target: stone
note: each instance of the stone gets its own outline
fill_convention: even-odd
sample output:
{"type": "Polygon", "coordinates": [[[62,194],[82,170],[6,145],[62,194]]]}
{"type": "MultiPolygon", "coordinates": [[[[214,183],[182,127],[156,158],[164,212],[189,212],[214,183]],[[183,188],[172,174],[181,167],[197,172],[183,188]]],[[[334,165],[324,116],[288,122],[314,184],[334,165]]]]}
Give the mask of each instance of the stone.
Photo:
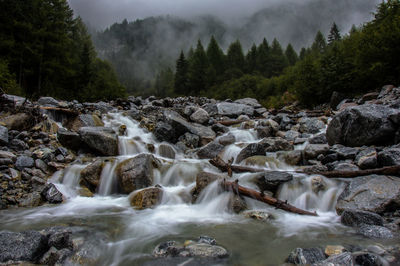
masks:
{"type": "Polygon", "coordinates": [[[354,265],[353,261],[352,254],[351,252],[342,252],[344,253],[329,256],[328,258],[322,261],[313,264],[313,266],[352,266],[354,265]]]}
{"type": "Polygon", "coordinates": [[[8,128],[5,127],[0,125],[0,146],[4,146],[8,144],[9,143],[8,128]]]}
{"type": "Polygon", "coordinates": [[[285,162],[286,163],[290,165],[300,165],[303,161],[303,152],[300,150],[294,150],[292,151],[286,152],[283,154],[283,158],[285,162]]]}
{"type": "Polygon", "coordinates": [[[313,192],[317,194],[321,191],[325,191],[327,186],[322,176],[313,176],[311,180],[311,188],[313,192]]]}
{"type": "Polygon", "coordinates": [[[48,249],[47,242],[47,238],[43,235],[36,231],[25,231],[20,233],[3,231],[0,234],[0,262],[15,261],[20,261],[37,262],[48,249]]]}
{"type": "Polygon", "coordinates": [[[311,138],[309,141],[310,144],[327,144],[326,134],[324,133],[320,133],[322,134],[319,134],[311,138]]]}
{"type": "Polygon", "coordinates": [[[190,258],[191,257],[203,257],[220,258],[224,258],[229,256],[229,255],[228,251],[224,248],[220,246],[215,245],[211,245],[203,243],[196,243],[186,246],[185,248],[189,253],[190,258]]]}
{"type": "Polygon", "coordinates": [[[359,151],[359,149],[350,147],[345,147],[341,145],[336,145],[333,147],[333,151],[334,151],[338,154],[338,158],[341,159],[355,159],[355,158],[359,151]]]}
{"type": "Polygon", "coordinates": [[[378,159],[376,150],[373,148],[367,148],[367,149],[360,151],[357,155],[355,159],[356,164],[361,168],[359,169],[370,169],[377,168],[378,163],[378,159]]]}
{"type": "Polygon", "coordinates": [[[248,209],[246,202],[243,198],[238,195],[232,194],[231,193],[230,198],[228,204],[228,208],[229,210],[234,212],[234,213],[238,214],[248,209]]]}
{"type": "Polygon", "coordinates": [[[351,163],[345,162],[340,162],[336,164],[333,170],[336,171],[356,171],[360,170],[357,166],[351,163]]]}
{"type": "Polygon", "coordinates": [[[323,249],[318,247],[319,248],[297,248],[293,251],[291,252],[289,256],[286,260],[287,263],[291,263],[297,265],[311,264],[316,263],[322,261],[326,259],[326,255],[324,253],[323,249]]]}
{"type": "Polygon", "coordinates": [[[293,180],[293,175],[289,173],[280,171],[267,171],[269,172],[258,173],[254,176],[257,185],[260,189],[262,191],[266,190],[275,193],[281,184],[293,180]]]}
{"type": "Polygon", "coordinates": [[[225,177],[224,176],[202,171],[204,172],[199,172],[196,177],[196,185],[192,191],[192,202],[195,203],[197,199],[203,190],[210,184],[217,180],[221,180],[225,177]]]}
{"type": "Polygon", "coordinates": [[[48,173],[49,170],[47,165],[44,161],[40,159],[36,159],[35,162],[35,167],[41,170],[45,173],[48,173]]]}
{"type": "Polygon", "coordinates": [[[218,115],[231,117],[234,118],[238,117],[239,115],[244,114],[249,116],[253,116],[254,112],[254,108],[245,104],[232,103],[228,102],[222,102],[217,104],[218,114],[218,115]]]}
{"type": "Polygon", "coordinates": [[[34,162],[33,158],[26,156],[22,155],[24,156],[19,156],[16,161],[15,166],[18,170],[22,171],[25,168],[30,168],[34,166],[34,162]]]}
{"type": "Polygon", "coordinates": [[[392,232],[388,229],[386,227],[375,225],[364,225],[366,224],[362,225],[358,228],[357,233],[369,238],[378,238],[389,239],[394,237],[392,232]]]}
{"type": "Polygon", "coordinates": [[[175,143],[177,142],[179,137],[175,131],[175,130],[171,124],[161,121],[157,122],[157,123],[153,132],[154,135],[158,141],[166,141],[171,143],[175,143]]]}
{"type": "Polygon", "coordinates": [[[126,110],[126,115],[131,118],[135,120],[139,121],[141,120],[141,116],[140,111],[135,108],[133,108],[131,109],[127,111],[126,110]]]}
{"type": "Polygon", "coordinates": [[[344,210],[342,214],[341,215],[341,223],[345,225],[354,227],[358,227],[365,224],[368,225],[375,225],[382,226],[383,224],[383,218],[379,215],[375,213],[366,211],[347,209],[349,210],[344,210]]]}
{"type": "Polygon", "coordinates": [[[295,139],[299,138],[300,134],[298,131],[290,130],[286,132],[285,135],[285,139],[290,141],[294,141],[295,139]]]}
{"type": "Polygon", "coordinates": [[[90,191],[95,192],[98,187],[100,183],[101,173],[103,169],[104,165],[104,161],[100,159],[97,159],[92,163],[87,166],[81,171],[80,176],[90,190],[90,191]]]}
{"type": "Polygon", "coordinates": [[[320,120],[318,118],[314,118],[302,117],[304,118],[300,118],[299,121],[300,126],[299,131],[302,133],[308,133],[313,134],[317,133],[321,130],[325,128],[325,124],[320,120]]]}
{"type": "Polygon", "coordinates": [[[326,134],[327,135],[328,143],[331,145],[338,143],[352,147],[357,147],[365,145],[378,145],[391,143],[394,139],[396,131],[396,126],[389,118],[390,115],[397,114],[399,111],[383,105],[368,104],[349,108],[334,116],[328,126],[326,134]]]}
{"type": "Polygon", "coordinates": [[[50,232],[48,241],[48,245],[51,247],[55,247],[56,249],[61,250],[65,248],[70,249],[72,250],[74,246],[72,236],[72,232],[63,230],[57,230],[54,232],[50,232]]]}
{"type": "Polygon", "coordinates": [[[155,168],[159,168],[161,164],[153,155],[147,154],[141,154],[129,159],[128,159],[119,164],[117,168],[117,176],[118,182],[120,187],[124,193],[130,193],[133,191],[151,186],[153,182],[154,175],[153,170],[155,168]]]}
{"type": "Polygon", "coordinates": [[[191,241],[186,241],[185,245],[181,245],[174,241],[169,241],[158,244],[153,252],[153,256],[158,257],[196,257],[219,258],[224,258],[230,256],[226,249],[220,246],[214,244],[202,243],[191,241]]]}
{"type": "Polygon", "coordinates": [[[204,104],[202,107],[210,116],[214,116],[218,114],[218,108],[216,104],[214,103],[206,103],[208,104],[204,104]]]}
{"type": "Polygon", "coordinates": [[[219,144],[223,145],[224,146],[225,146],[235,143],[236,140],[234,135],[229,133],[229,134],[219,137],[218,140],[219,144]]]}
{"type": "Polygon", "coordinates": [[[217,142],[212,142],[203,147],[198,150],[197,153],[198,158],[203,159],[212,159],[214,158],[222,152],[224,148],[225,147],[217,142]]]}
{"type": "Polygon", "coordinates": [[[339,104],[345,97],[344,94],[340,93],[341,92],[334,91],[331,96],[330,101],[330,107],[335,110],[337,110],[336,108],[339,104]]]}
{"type": "Polygon", "coordinates": [[[375,266],[379,266],[384,265],[380,259],[380,257],[374,254],[361,252],[362,253],[359,253],[353,254],[353,258],[355,265],[362,265],[375,266]]]}
{"type": "Polygon", "coordinates": [[[258,138],[262,138],[273,137],[275,132],[274,131],[271,126],[256,126],[255,129],[257,133],[258,138]]]}
{"type": "Polygon", "coordinates": [[[245,217],[256,220],[257,221],[265,222],[269,222],[274,219],[274,216],[269,213],[263,211],[249,210],[250,211],[246,211],[243,213],[245,217]]]}
{"type": "Polygon", "coordinates": [[[41,192],[41,195],[43,199],[50,203],[55,204],[62,203],[63,201],[63,196],[61,192],[59,191],[58,190],[54,184],[49,183],[41,192]]]}
{"type": "Polygon", "coordinates": [[[229,132],[229,128],[219,123],[215,123],[217,124],[213,124],[211,128],[214,132],[219,133],[220,133],[224,134],[229,132]]]}
{"type": "Polygon", "coordinates": [[[36,207],[41,205],[42,203],[42,198],[40,193],[38,192],[34,192],[27,194],[26,196],[19,201],[19,206],[22,207],[36,207]]]}
{"type": "Polygon", "coordinates": [[[11,159],[14,161],[17,158],[16,155],[11,152],[0,150],[0,158],[4,158],[11,159]]]}
{"type": "Polygon", "coordinates": [[[165,144],[160,144],[159,149],[158,147],[158,152],[161,157],[169,158],[171,159],[175,159],[176,153],[174,149],[173,149],[171,145],[165,144]]]}
{"type": "Polygon", "coordinates": [[[135,209],[142,210],[148,208],[152,208],[158,205],[161,201],[163,193],[163,190],[157,187],[152,187],[154,188],[145,188],[134,192],[130,199],[130,203],[135,209]]]}
{"type": "Polygon", "coordinates": [[[199,142],[200,140],[199,136],[186,132],[185,134],[179,137],[179,141],[183,143],[186,147],[193,149],[198,147],[199,146],[199,142]]]}
{"type": "Polygon", "coordinates": [[[0,123],[5,125],[9,130],[20,130],[18,131],[28,130],[32,127],[35,120],[34,119],[31,114],[23,113],[17,113],[0,119],[0,123]]]}
{"type": "Polygon", "coordinates": [[[111,128],[101,127],[83,127],[79,129],[79,134],[81,139],[90,149],[99,154],[107,156],[114,156],[118,155],[118,140],[117,136],[111,128]]]}
{"type": "Polygon", "coordinates": [[[380,152],[379,152],[377,157],[379,166],[383,167],[385,166],[389,166],[400,165],[400,148],[392,147],[388,147],[390,148],[386,148],[380,152]]]}
{"type": "Polygon", "coordinates": [[[306,159],[312,159],[317,158],[317,156],[321,154],[324,155],[329,151],[329,145],[325,144],[309,144],[305,147],[304,151],[304,155],[306,159]]]}
{"type": "Polygon", "coordinates": [[[288,151],[293,150],[293,146],[291,143],[284,139],[279,137],[275,137],[273,138],[265,138],[259,142],[259,144],[263,145],[265,150],[265,152],[271,152],[284,151],[288,151]]]}
{"type": "Polygon", "coordinates": [[[258,101],[257,99],[251,98],[242,98],[244,99],[239,99],[234,101],[234,103],[243,104],[250,106],[254,108],[261,108],[262,106],[258,101]]]}
{"type": "Polygon", "coordinates": [[[248,144],[245,148],[243,148],[237,156],[235,162],[238,163],[242,162],[245,159],[249,157],[259,155],[264,155],[264,157],[266,153],[263,145],[258,143],[250,143],[252,144],[248,144]]]}
{"type": "Polygon", "coordinates": [[[400,178],[392,176],[370,175],[369,176],[365,176],[353,178],[344,190],[339,196],[336,207],[337,214],[341,214],[346,209],[370,211],[380,214],[392,209],[400,206],[400,191],[398,188],[400,185],[400,178]]]}
{"type": "Polygon", "coordinates": [[[37,102],[39,105],[49,107],[57,107],[59,106],[59,102],[55,99],[51,97],[40,97],[37,102]]]}
{"type": "Polygon", "coordinates": [[[81,148],[83,144],[79,135],[77,132],[69,131],[63,128],[60,128],[57,132],[57,138],[60,143],[64,146],[70,149],[77,151],[81,148]]]}
{"type": "Polygon", "coordinates": [[[343,246],[337,245],[327,245],[325,248],[325,249],[324,253],[329,257],[333,255],[337,255],[342,253],[346,251],[346,250],[343,246]]]}
{"type": "Polygon", "coordinates": [[[40,260],[39,263],[43,265],[62,265],[64,261],[72,252],[71,250],[67,249],[63,249],[59,250],[53,247],[51,247],[43,256],[40,260]]]}
{"type": "Polygon", "coordinates": [[[198,239],[198,243],[202,243],[210,245],[216,245],[217,243],[215,239],[211,237],[207,236],[200,236],[198,239]]]}
{"type": "Polygon", "coordinates": [[[190,119],[194,122],[196,123],[203,124],[209,121],[210,117],[208,113],[204,109],[200,108],[198,108],[195,112],[190,115],[190,119]]]}

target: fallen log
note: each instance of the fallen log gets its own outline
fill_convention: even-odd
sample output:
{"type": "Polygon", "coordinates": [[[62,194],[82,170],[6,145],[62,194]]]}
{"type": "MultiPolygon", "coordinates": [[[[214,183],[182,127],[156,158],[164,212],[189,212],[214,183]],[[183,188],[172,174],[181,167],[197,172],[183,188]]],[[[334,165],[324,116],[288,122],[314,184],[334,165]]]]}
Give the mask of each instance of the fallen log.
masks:
{"type": "Polygon", "coordinates": [[[64,108],[52,107],[46,107],[42,106],[39,108],[43,110],[56,111],[61,112],[67,114],[76,116],[79,115],[79,112],[74,110],[64,108]]]}
{"type": "Polygon", "coordinates": [[[385,175],[389,175],[400,176],[400,165],[395,165],[397,166],[389,166],[381,168],[352,171],[327,171],[321,172],[315,171],[317,172],[309,171],[295,171],[299,173],[313,174],[317,174],[322,175],[329,178],[352,178],[360,176],[373,175],[371,174],[385,175]]]}
{"type": "Polygon", "coordinates": [[[232,191],[233,193],[251,198],[275,207],[278,209],[281,209],[293,213],[304,215],[318,216],[317,212],[312,212],[298,208],[294,206],[287,203],[287,201],[283,201],[269,196],[261,192],[244,187],[239,185],[237,180],[234,182],[229,182],[224,179],[221,184],[221,187],[226,191],[232,191]]]}
{"type": "MultiPolygon", "coordinates": [[[[251,172],[253,173],[258,172],[262,172],[266,171],[266,169],[258,168],[247,167],[247,166],[234,165],[231,163],[226,163],[223,159],[218,156],[213,159],[209,160],[210,163],[219,169],[223,172],[228,172],[228,176],[232,176],[232,172],[240,173],[247,172],[251,172]]],[[[230,160],[230,162],[232,161],[234,160],[230,160]]]]}

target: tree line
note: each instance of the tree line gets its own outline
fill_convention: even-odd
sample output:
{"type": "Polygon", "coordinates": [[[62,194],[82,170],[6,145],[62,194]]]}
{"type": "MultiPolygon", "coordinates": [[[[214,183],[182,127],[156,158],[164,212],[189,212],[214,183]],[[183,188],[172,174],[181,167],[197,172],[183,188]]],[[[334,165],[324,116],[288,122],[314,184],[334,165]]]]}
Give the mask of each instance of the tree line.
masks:
{"type": "Polygon", "coordinates": [[[87,101],[93,101],[99,99],[110,99],[125,96],[125,89],[118,81],[114,71],[109,63],[98,58],[90,37],[84,24],[79,17],[75,18],[66,0],[0,0],[0,86],[4,92],[28,96],[32,98],[47,95],[63,99],[87,101]]]}

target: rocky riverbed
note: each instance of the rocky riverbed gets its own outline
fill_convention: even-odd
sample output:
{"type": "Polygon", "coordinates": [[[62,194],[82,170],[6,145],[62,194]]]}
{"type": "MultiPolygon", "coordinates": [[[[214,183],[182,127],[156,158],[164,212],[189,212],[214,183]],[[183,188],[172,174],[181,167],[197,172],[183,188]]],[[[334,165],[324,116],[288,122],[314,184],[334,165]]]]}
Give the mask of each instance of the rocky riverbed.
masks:
{"type": "Polygon", "coordinates": [[[338,265],[398,265],[400,261],[399,231],[400,217],[400,161],[400,88],[385,85],[379,93],[371,93],[356,99],[332,99],[332,105],[315,110],[300,110],[293,106],[277,110],[267,110],[254,99],[216,101],[212,99],[189,97],[159,99],[134,97],[108,102],[89,103],[65,102],[44,96],[34,103],[13,95],[2,95],[0,102],[0,263],[9,264],[33,263],[51,265],[211,265],[270,265],[289,264],[338,265]],[[238,180],[242,186],[318,214],[314,217],[289,213],[233,192],[225,192],[219,184],[224,180],[238,180]],[[232,177],[209,162],[217,156],[229,165],[260,170],[255,172],[233,172],[232,177]],[[387,176],[376,170],[394,168],[387,176]],[[349,178],[344,178],[349,172],[358,174],[349,178]]]}

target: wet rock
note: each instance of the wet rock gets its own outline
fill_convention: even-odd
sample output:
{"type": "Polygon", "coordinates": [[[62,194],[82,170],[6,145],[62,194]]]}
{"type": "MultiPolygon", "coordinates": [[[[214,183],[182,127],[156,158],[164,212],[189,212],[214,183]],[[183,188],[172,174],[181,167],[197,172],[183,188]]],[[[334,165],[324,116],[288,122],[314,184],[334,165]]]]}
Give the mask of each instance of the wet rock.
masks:
{"type": "Polygon", "coordinates": [[[174,149],[171,146],[167,144],[160,144],[158,151],[160,156],[167,158],[174,159],[175,159],[176,154],[174,149]]]}
{"type": "Polygon", "coordinates": [[[126,110],[126,115],[131,118],[135,120],[139,121],[141,120],[141,116],[140,111],[135,108],[133,108],[131,109],[127,111],[126,110]]]}
{"type": "Polygon", "coordinates": [[[67,249],[63,249],[59,250],[53,247],[51,247],[43,256],[40,260],[39,263],[43,265],[62,265],[63,263],[66,259],[72,253],[71,250],[67,249]]]}
{"type": "Polygon", "coordinates": [[[59,106],[59,102],[55,99],[51,97],[40,97],[37,102],[38,104],[42,106],[53,107],[57,107],[59,106]]]}
{"type": "Polygon", "coordinates": [[[261,108],[262,106],[258,101],[257,99],[251,98],[242,98],[244,99],[239,99],[234,101],[234,103],[243,104],[256,108],[261,108]]]}
{"type": "Polygon", "coordinates": [[[341,223],[348,226],[356,227],[360,226],[364,224],[369,225],[375,225],[382,226],[383,224],[383,218],[379,215],[375,213],[366,211],[357,210],[353,210],[349,209],[350,210],[344,210],[341,216],[341,223]]]}
{"type": "Polygon", "coordinates": [[[290,165],[298,165],[302,163],[303,159],[303,152],[300,150],[295,150],[284,153],[283,157],[285,162],[290,165]]]}
{"type": "Polygon", "coordinates": [[[193,149],[198,147],[199,146],[199,142],[200,140],[199,136],[193,134],[186,132],[188,133],[186,133],[180,137],[179,136],[179,141],[183,143],[186,147],[193,149]]]}
{"type": "Polygon", "coordinates": [[[336,164],[333,170],[336,171],[356,171],[360,170],[357,166],[351,163],[345,162],[340,162],[336,164]]]}
{"type": "Polygon", "coordinates": [[[324,253],[329,257],[333,255],[337,255],[342,253],[346,251],[346,250],[343,246],[337,245],[329,245],[325,247],[325,249],[324,253]]]}
{"type": "Polygon", "coordinates": [[[378,164],[383,167],[383,166],[387,166],[400,165],[400,148],[399,148],[396,146],[392,147],[386,148],[384,150],[378,153],[378,164]]]}
{"type": "Polygon", "coordinates": [[[229,134],[222,136],[219,138],[218,139],[219,144],[223,145],[224,146],[225,146],[235,143],[236,140],[234,135],[232,134],[229,134]]]}
{"type": "Polygon", "coordinates": [[[358,265],[379,266],[383,265],[381,260],[380,257],[374,254],[368,253],[355,253],[357,254],[353,254],[353,259],[355,264],[358,265]]]}
{"type": "Polygon", "coordinates": [[[389,118],[389,116],[399,112],[393,109],[383,105],[369,104],[348,108],[344,111],[334,116],[328,126],[327,133],[327,138],[330,145],[338,143],[353,147],[367,145],[378,145],[393,142],[396,130],[396,126],[389,118]]]}
{"type": "Polygon", "coordinates": [[[200,159],[212,159],[214,158],[223,151],[224,148],[225,147],[217,142],[212,142],[210,143],[198,150],[197,155],[200,159]]]}
{"type": "Polygon", "coordinates": [[[35,167],[39,169],[45,173],[48,173],[49,170],[47,165],[44,161],[40,159],[36,159],[35,162],[35,167]]]}
{"type": "Polygon", "coordinates": [[[144,188],[148,187],[152,185],[154,176],[153,169],[160,167],[160,163],[153,155],[145,154],[141,154],[133,158],[128,159],[119,164],[117,168],[117,176],[120,187],[124,193],[129,193],[135,190],[144,188]]]}
{"type": "Polygon", "coordinates": [[[311,187],[313,192],[317,194],[321,191],[325,191],[326,189],[326,184],[324,180],[323,181],[323,177],[319,176],[313,176],[311,180],[311,187]]]}
{"type": "Polygon", "coordinates": [[[100,183],[101,172],[102,172],[104,165],[104,161],[100,159],[97,159],[97,160],[85,167],[81,172],[81,177],[88,187],[92,192],[95,192],[100,183]]]}
{"type": "Polygon", "coordinates": [[[225,126],[220,124],[221,123],[215,123],[217,124],[213,124],[211,128],[214,132],[219,133],[225,134],[225,133],[229,132],[229,128],[225,126]]]}
{"type": "Polygon", "coordinates": [[[34,120],[34,119],[31,114],[23,113],[18,113],[13,115],[12,115],[4,117],[5,118],[0,119],[0,122],[4,123],[6,127],[10,130],[20,130],[18,131],[27,130],[33,126],[34,120]]]}
{"type": "Polygon", "coordinates": [[[42,190],[41,195],[43,199],[50,203],[55,204],[62,203],[63,201],[63,196],[61,192],[59,191],[58,190],[55,185],[50,183],[42,190]]]}
{"type": "Polygon", "coordinates": [[[313,134],[317,133],[321,130],[325,128],[325,124],[320,120],[317,118],[312,118],[304,117],[299,120],[300,127],[299,130],[302,133],[308,133],[313,134]]]}
{"type": "Polygon", "coordinates": [[[50,247],[54,247],[59,250],[66,249],[64,248],[72,250],[73,248],[72,232],[67,230],[67,229],[55,227],[54,227],[47,229],[48,237],[48,244],[50,247]]]}
{"type": "Polygon", "coordinates": [[[16,161],[15,166],[18,170],[22,171],[25,168],[30,168],[34,166],[34,162],[33,158],[26,156],[22,155],[24,156],[19,156],[16,161]]]}
{"type": "Polygon", "coordinates": [[[5,158],[12,159],[14,161],[16,159],[16,155],[11,152],[5,151],[0,150],[0,158],[5,158]]]}
{"type": "Polygon", "coordinates": [[[163,190],[157,187],[153,187],[155,188],[147,188],[137,191],[135,191],[130,200],[130,204],[136,209],[141,210],[148,208],[151,208],[157,206],[161,201],[163,193],[163,190]]]}
{"type": "Polygon", "coordinates": [[[265,149],[263,145],[258,143],[250,143],[252,144],[248,144],[245,148],[243,148],[237,156],[236,161],[236,163],[239,163],[245,159],[252,156],[260,155],[264,155],[266,154],[265,149]]]}
{"type": "Polygon", "coordinates": [[[0,234],[0,262],[15,261],[22,261],[37,262],[48,249],[47,242],[47,238],[43,235],[38,232],[34,231],[25,231],[20,233],[16,233],[12,232],[2,231],[0,234]]]}
{"type": "Polygon", "coordinates": [[[251,210],[250,211],[246,211],[243,213],[245,217],[253,219],[258,221],[265,222],[269,222],[274,219],[274,216],[269,213],[263,211],[259,211],[251,210]]]}
{"type": "Polygon", "coordinates": [[[215,239],[211,237],[207,236],[200,236],[198,239],[198,243],[202,243],[210,245],[216,245],[217,243],[215,239]]]}
{"type": "Polygon", "coordinates": [[[329,151],[329,145],[325,144],[309,144],[305,147],[304,151],[304,155],[306,159],[312,159],[317,158],[317,156],[321,154],[324,155],[329,151]]]}
{"type": "Polygon", "coordinates": [[[365,169],[376,168],[378,163],[377,153],[375,149],[373,148],[367,148],[367,149],[360,151],[357,155],[355,159],[356,164],[361,168],[359,169],[365,169]]]}
{"type": "Polygon", "coordinates": [[[27,194],[24,198],[19,201],[19,206],[22,207],[36,207],[41,205],[42,203],[42,198],[40,193],[38,192],[34,192],[27,194]]]}
{"type": "Polygon", "coordinates": [[[196,123],[203,124],[209,121],[210,117],[208,113],[204,109],[200,108],[198,108],[195,112],[190,115],[190,119],[194,122],[196,123]]]}
{"type": "Polygon", "coordinates": [[[9,141],[8,136],[9,138],[8,133],[8,129],[5,127],[0,125],[0,146],[2,146],[7,145],[9,141]]]}
{"type": "Polygon", "coordinates": [[[196,185],[194,189],[192,191],[192,200],[193,204],[197,199],[203,190],[210,184],[217,180],[221,180],[225,177],[224,176],[203,171],[203,172],[198,173],[196,177],[196,185]]]}
{"type": "Polygon", "coordinates": [[[177,142],[180,135],[177,134],[174,128],[171,124],[161,121],[157,122],[157,123],[153,132],[154,135],[158,141],[166,141],[171,143],[175,143],[177,142]]]}
{"type": "Polygon", "coordinates": [[[82,148],[82,144],[83,144],[80,137],[78,133],[66,130],[67,129],[61,128],[60,128],[57,133],[57,138],[60,143],[64,146],[68,148],[76,151],[82,148]]]}
{"type": "Polygon", "coordinates": [[[118,155],[118,141],[117,136],[111,128],[99,127],[83,127],[79,129],[79,134],[83,142],[94,151],[99,154],[107,156],[113,156],[118,155]]]}
{"type": "Polygon", "coordinates": [[[400,185],[400,178],[391,176],[373,175],[353,178],[349,184],[339,196],[336,207],[336,211],[340,214],[347,209],[368,211],[378,213],[383,213],[394,209],[400,205],[400,192],[398,188],[400,185]]]}
{"type": "Polygon", "coordinates": [[[228,209],[233,212],[238,214],[248,209],[246,202],[243,198],[238,195],[233,194],[232,193],[228,203],[228,209]]]}
{"type": "Polygon", "coordinates": [[[319,248],[297,248],[293,251],[291,252],[289,256],[286,260],[287,263],[291,263],[297,265],[301,265],[317,263],[326,259],[326,255],[324,253],[323,249],[318,247],[319,248]]]}
{"type": "Polygon", "coordinates": [[[320,133],[322,134],[319,134],[311,138],[309,141],[310,144],[327,144],[326,134],[324,133],[320,133]]]}
{"type": "Polygon", "coordinates": [[[253,116],[254,112],[254,108],[250,106],[243,104],[233,103],[227,102],[217,103],[218,115],[231,117],[234,118],[238,117],[239,115],[244,114],[249,116],[253,116]]]}
{"type": "Polygon", "coordinates": [[[380,238],[387,239],[392,238],[394,237],[392,232],[388,229],[386,227],[375,225],[364,225],[366,224],[362,225],[358,228],[357,233],[369,238],[380,238]]]}
{"type": "Polygon", "coordinates": [[[271,152],[284,151],[288,151],[293,150],[293,146],[291,143],[284,139],[279,137],[274,137],[276,138],[265,138],[258,143],[262,145],[263,145],[265,150],[265,152],[271,152]]]}
{"type": "Polygon", "coordinates": [[[285,135],[285,139],[290,140],[288,141],[293,141],[298,138],[300,137],[300,133],[298,131],[290,130],[286,132],[285,135]]]}
{"type": "Polygon", "coordinates": [[[269,171],[267,172],[259,173],[255,175],[255,178],[257,186],[261,189],[261,191],[267,190],[272,192],[275,193],[281,184],[291,181],[293,179],[293,175],[289,174],[290,173],[279,171],[269,171]]]}
{"type": "Polygon", "coordinates": [[[342,252],[344,253],[329,256],[327,259],[316,263],[312,265],[314,266],[340,266],[354,266],[352,254],[351,252],[342,252]]]}

